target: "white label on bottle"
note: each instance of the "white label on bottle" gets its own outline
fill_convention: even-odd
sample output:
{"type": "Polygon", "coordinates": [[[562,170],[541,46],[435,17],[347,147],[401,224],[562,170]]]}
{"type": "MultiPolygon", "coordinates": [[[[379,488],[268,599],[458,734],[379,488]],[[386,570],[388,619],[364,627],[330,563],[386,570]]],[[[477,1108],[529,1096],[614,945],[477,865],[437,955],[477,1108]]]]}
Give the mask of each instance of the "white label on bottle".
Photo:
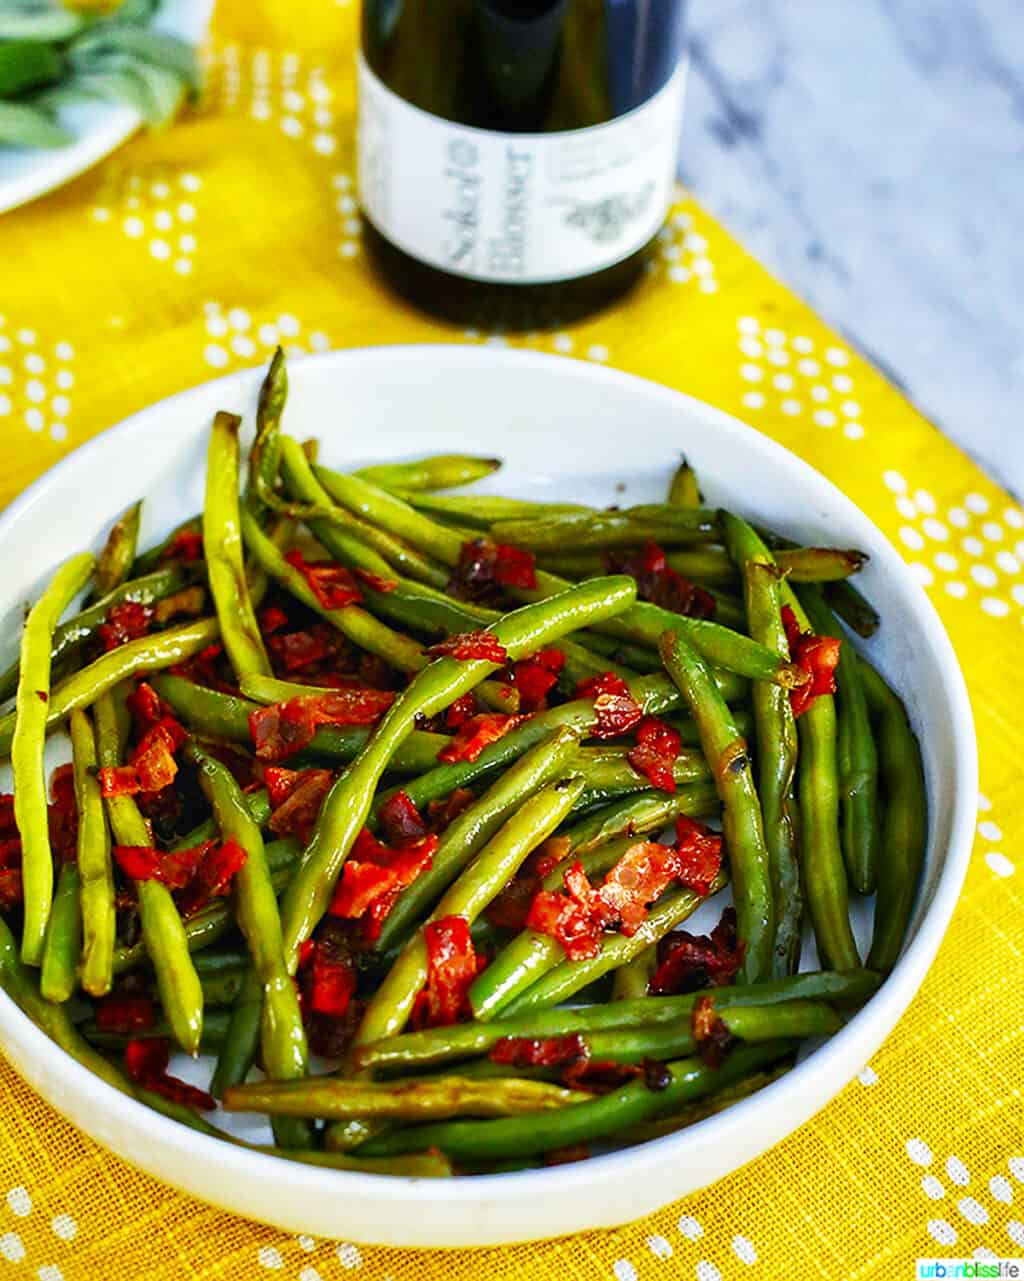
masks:
{"type": "Polygon", "coordinates": [[[363,212],[382,235],[412,257],[453,274],[481,281],[532,284],[586,277],[629,256],[656,234],[668,209],[675,173],[685,71],[683,64],[662,89],[636,109],[605,124],[570,131],[546,133],[500,133],[466,126],[427,113],[394,94],[360,58],[359,81],[358,175],[363,212]]]}

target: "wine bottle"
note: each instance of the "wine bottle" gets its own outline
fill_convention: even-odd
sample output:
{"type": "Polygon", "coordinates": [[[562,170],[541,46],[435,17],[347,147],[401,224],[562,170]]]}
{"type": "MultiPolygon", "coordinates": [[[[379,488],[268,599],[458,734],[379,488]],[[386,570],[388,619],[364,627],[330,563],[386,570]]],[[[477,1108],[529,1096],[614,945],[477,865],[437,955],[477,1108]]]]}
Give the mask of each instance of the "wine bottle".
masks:
{"type": "Polygon", "coordinates": [[[638,280],[669,203],[676,164],[685,67],[682,55],[685,0],[364,0],[359,78],[358,170],[366,247],[379,273],[406,300],[448,320],[495,330],[535,329],[570,323],[616,299],[638,280]]]}

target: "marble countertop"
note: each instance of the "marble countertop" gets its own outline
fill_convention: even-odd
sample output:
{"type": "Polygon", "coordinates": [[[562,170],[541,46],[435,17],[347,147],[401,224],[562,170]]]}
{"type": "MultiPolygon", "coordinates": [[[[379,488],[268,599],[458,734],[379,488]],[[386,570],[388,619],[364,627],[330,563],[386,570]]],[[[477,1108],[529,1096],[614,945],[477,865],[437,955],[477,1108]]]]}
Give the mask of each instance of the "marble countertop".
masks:
{"type": "Polygon", "coordinates": [[[691,0],[692,65],[681,158],[681,178],[754,254],[880,367],[930,418],[1018,496],[1024,492],[1024,4],[1016,0],[860,0],[856,5],[807,0],[691,0]]]}

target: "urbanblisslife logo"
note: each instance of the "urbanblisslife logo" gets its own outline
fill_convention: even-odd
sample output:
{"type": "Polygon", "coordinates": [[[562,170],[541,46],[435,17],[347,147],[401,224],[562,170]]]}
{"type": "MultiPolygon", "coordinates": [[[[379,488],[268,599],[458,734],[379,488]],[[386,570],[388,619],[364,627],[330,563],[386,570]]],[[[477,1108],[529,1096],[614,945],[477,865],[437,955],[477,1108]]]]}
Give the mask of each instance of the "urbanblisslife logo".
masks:
{"type": "Polygon", "coordinates": [[[918,1281],[980,1281],[987,1278],[993,1281],[1024,1281],[1024,1259],[974,1258],[934,1258],[922,1259],[916,1260],[918,1281]]]}

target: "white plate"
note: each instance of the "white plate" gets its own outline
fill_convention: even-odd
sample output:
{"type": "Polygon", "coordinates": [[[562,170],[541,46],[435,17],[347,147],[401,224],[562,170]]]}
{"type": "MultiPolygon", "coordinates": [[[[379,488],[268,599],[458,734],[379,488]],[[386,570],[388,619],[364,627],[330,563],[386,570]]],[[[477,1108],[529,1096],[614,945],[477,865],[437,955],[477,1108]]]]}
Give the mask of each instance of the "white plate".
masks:
{"type": "MultiPolygon", "coordinates": [[[[169,1183],[227,1209],[297,1232],[397,1245],[482,1245],[548,1236],[627,1221],[726,1175],[762,1152],[810,1117],[851,1079],[890,1032],[916,991],[942,939],[967,869],[977,798],[976,752],[969,703],[955,656],[932,606],[893,548],[859,510],[824,478],[783,448],[726,415],[693,399],[623,374],[558,357],[439,346],[356,349],[293,362],[286,426],[299,436],[320,436],[324,461],[343,467],[437,451],[495,453],[507,461],[491,488],[526,497],[606,502],[649,501],[662,497],[681,450],[693,462],[710,502],[728,504],[802,542],[862,547],[873,557],[861,581],[885,621],[867,650],[905,698],[922,745],[931,807],[926,866],[907,948],[887,983],[839,1034],[759,1095],[676,1135],[581,1163],[537,1171],[441,1181],[394,1179],[324,1170],[255,1155],[197,1135],[121,1096],[64,1055],[0,993],[0,1041],[17,1070],[69,1119],[121,1156],[169,1183]]],[[[101,435],[46,474],[0,518],[0,558],[7,567],[0,600],[1,661],[9,658],[22,608],[62,558],[84,546],[98,547],[113,515],[145,494],[144,539],[154,539],[201,507],[208,424],[217,408],[243,412],[251,424],[261,372],[248,370],[166,400],[101,435]]]]}
{"type": "MultiPolygon", "coordinates": [[[[67,146],[51,149],[25,149],[0,146],[0,213],[12,209],[62,185],[93,166],[127,140],[142,124],[141,118],[132,107],[90,101],[62,108],[59,113],[59,121],[75,139],[67,146]]],[[[155,16],[152,28],[197,44],[205,33],[215,0],[166,0],[155,16]]]]}

